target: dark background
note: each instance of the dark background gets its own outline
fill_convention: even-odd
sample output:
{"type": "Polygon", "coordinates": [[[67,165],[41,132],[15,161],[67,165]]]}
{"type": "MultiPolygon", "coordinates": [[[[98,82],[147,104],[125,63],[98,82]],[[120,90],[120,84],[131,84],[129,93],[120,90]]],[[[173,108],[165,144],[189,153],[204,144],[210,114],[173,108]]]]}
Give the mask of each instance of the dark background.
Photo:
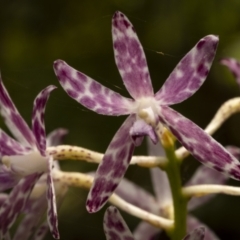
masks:
{"type": "MultiPolygon", "coordinates": [[[[51,96],[47,106],[45,118],[47,133],[58,127],[64,127],[70,130],[65,143],[85,147],[97,151],[104,152],[115,133],[123,121],[125,117],[110,117],[98,115],[86,109],[67,96],[60,86],[52,69],[53,60],[61,59],[105,85],[125,96],[129,96],[122,82],[114,61],[111,34],[111,18],[115,11],[119,10],[126,14],[133,24],[145,51],[155,92],[159,89],[180,59],[192,48],[199,39],[209,34],[219,35],[220,42],[215,60],[207,80],[198,92],[188,100],[173,107],[203,128],[207,125],[221,104],[228,99],[239,96],[239,87],[227,69],[218,63],[220,58],[230,56],[240,59],[240,1],[236,0],[225,1],[221,0],[196,1],[188,0],[177,1],[171,0],[125,0],[51,1],[46,0],[36,1],[2,1],[0,3],[0,67],[3,80],[18,109],[29,124],[31,123],[31,114],[33,101],[36,95],[46,86],[53,84],[59,87],[51,96]]],[[[85,190],[71,188],[59,212],[59,219],[61,239],[75,240],[80,239],[105,239],[102,226],[103,210],[93,215],[88,214],[85,209],[85,202],[87,194],[85,190]]],[[[239,197],[221,196],[217,197],[194,213],[215,231],[221,239],[240,239],[240,201],[239,197]]],[[[236,115],[222,125],[224,126],[213,136],[224,145],[235,145],[240,146],[239,128],[240,116],[236,115]]],[[[129,168],[126,176],[152,192],[148,170],[135,166],[129,168]]],[[[83,162],[72,162],[62,161],[61,165],[63,170],[85,172],[96,169],[96,165],[83,162]]],[[[193,159],[188,157],[183,166],[183,180],[186,181],[191,175],[198,163],[193,159]]],[[[123,213],[125,219],[132,231],[139,220],[123,213]]],[[[146,154],[145,144],[135,150],[135,154],[146,154]]],[[[1,118],[0,127],[7,131],[1,118]]],[[[236,181],[231,180],[228,184],[239,185],[236,181]]],[[[52,239],[50,234],[44,239],[52,239]]]]}

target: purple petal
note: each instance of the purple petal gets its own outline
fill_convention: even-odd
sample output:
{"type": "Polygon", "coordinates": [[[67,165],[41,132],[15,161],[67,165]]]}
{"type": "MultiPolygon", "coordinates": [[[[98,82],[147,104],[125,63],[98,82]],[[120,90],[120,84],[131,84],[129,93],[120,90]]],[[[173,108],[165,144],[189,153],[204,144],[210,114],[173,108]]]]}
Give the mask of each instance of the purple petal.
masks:
{"type": "MultiPolygon", "coordinates": [[[[202,228],[202,226],[205,230],[205,238],[202,239],[206,240],[219,240],[219,239],[212,230],[207,227],[209,226],[207,226],[198,220],[194,217],[190,215],[188,215],[187,220],[187,231],[190,232],[195,231],[195,229],[200,228],[202,228]]],[[[193,238],[193,240],[197,240],[197,238],[193,238]]],[[[188,240],[192,239],[190,238],[188,239],[186,240],[188,240]]]]}
{"type": "Polygon", "coordinates": [[[38,180],[41,174],[37,173],[28,176],[20,180],[19,184],[13,189],[9,195],[9,198],[5,201],[0,210],[0,235],[4,236],[12,225],[20,212],[24,209],[26,201],[27,201],[32,190],[35,184],[38,180]]]}
{"type": "MultiPolygon", "coordinates": [[[[228,178],[224,174],[220,173],[217,171],[203,165],[201,166],[200,166],[196,172],[188,182],[186,185],[187,186],[203,184],[224,184],[225,182],[228,178]]],[[[188,210],[192,210],[201,205],[207,202],[212,199],[215,195],[213,194],[205,196],[193,198],[189,201],[188,206],[188,210]]]]}
{"type": "Polygon", "coordinates": [[[12,171],[12,169],[2,164],[0,164],[0,190],[1,192],[11,188],[15,186],[19,182],[20,178],[20,177],[16,172],[12,171]]]}
{"type": "Polygon", "coordinates": [[[87,209],[90,213],[98,211],[107,201],[110,196],[114,191],[123,177],[127,169],[133,153],[134,149],[134,144],[130,135],[129,134],[129,130],[133,124],[136,118],[136,115],[130,115],[125,121],[115,135],[107,149],[102,161],[99,165],[95,176],[93,184],[90,191],[88,195],[87,203],[87,209]]]}
{"type": "Polygon", "coordinates": [[[126,115],[132,113],[132,107],[133,103],[132,99],[128,99],[113,91],[105,87],[96,81],[82,73],[69,66],[68,64],[61,60],[54,61],[54,69],[55,73],[59,80],[61,85],[68,95],[87,108],[100,114],[107,115],[126,115]]]}
{"type": "Polygon", "coordinates": [[[183,146],[197,159],[203,164],[210,168],[212,168],[235,179],[240,180],[240,164],[238,160],[233,156],[221,145],[209,135],[206,133],[199,127],[191,121],[172,109],[166,106],[161,106],[160,111],[160,118],[169,128],[183,146]]]}
{"type": "Polygon", "coordinates": [[[220,61],[220,63],[226,66],[227,66],[234,76],[235,77],[238,84],[240,87],[240,62],[239,62],[236,60],[232,58],[225,58],[220,61]]]}
{"type": "Polygon", "coordinates": [[[112,32],[114,53],[115,57],[115,61],[119,70],[121,76],[125,85],[131,96],[135,99],[149,96],[153,96],[153,90],[148,68],[145,55],[141,44],[136,34],[135,30],[133,26],[126,16],[120,12],[116,12],[113,17],[112,22],[112,32]]]}
{"type": "Polygon", "coordinates": [[[53,131],[49,134],[48,133],[47,140],[47,146],[56,146],[62,143],[64,137],[68,134],[68,130],[63,128],[59,128],[53,131]]]}
{"type": "Polygon", "coordinates": [[[142,221],[136,228],[133,233],[134,239],[139,240],[151,240],[155,239],[155,236],[161,232],[161,229],[155,227],[144,221],[142,221]]]}
{"type": "Polygon", "coordinates": [[[1,208],[6,199],[10,196],[9,195],[5,193],[0,193],[0,208],[1,208]]]}
{"type": "Polygon", "coordinates": [[[8,93],[2,81],[1,76],[0,77],[0,112],[4,119],[6,124],[7,125],[9,129],[15,137],[17,139],[22,143],[26,144],[29,146],[35,146],[35,140],[33,135],[31,131],[26,123],[19,113],[8,93]]]}
{"type": "Polygon", "coordinates": [[[135,142],[135,146],[139,146],[140,145],[142,141],[138,141],[139,137],[141,140],[143,136],[149,136],[152,141],[152,142],[156,144],[158,141],[158,137],[153,127],[145,122],[145,121],[141,119],[137,119],[139,120],[135,121],[129,132],[132,137],[134,142],[135,142]]]}
{"type": "Polygon", "coordinates": [[[28,147],[23,146],[19,143],[9,136],[3,131],[0,128],[0,157],[5,156],[22,155],[28,154],[31,149],[28,147]]]}
{"type": "Polygon", "coordinates": [[[194,230],[185,236],[183,240],[204,240],[205,238],[205,229],[204,227],[200,227],[195,229],[194,230]]]}
{"type": "Polygon", "coordinates": [[[134,240],[133,236],[127,225],[119,212],[116,207],[110,206],[106,211],[104,215],[104,220],[103,222],[104,230],[106,237],[107,240],[134,240]]]}
{"type": "Polygon", "coordinates": [[[181,102],[185,100],[191,96],[198,90],[205,80],[207,76],[214,58],[218,42],[218,37],[213,35],[208,35],[200,40],[191,51],[186,54],[184,58],[180,61],[176,67],[170,75],[160,90],[156,93],[155,97],[161,105],[168,105],[175,104],[181,102]]]}
{"type": "Polygon", "coordinates": [[[58,222],[57,213],[56,202],[55,191],[52,177],[52,173],[53,161],[52,157],[49,157],[48,160],[48,166],[47,185],[47,197],[48,207],[47,216],[49,227],[50,227],[50,231],[55,239],[59,239],[60,237],[58,229],[58,222]]]}
{"type": "Polygon", "coordinates": [[[118,186],[115,191],[116,194],[125,200],[133,205],[150,212],[158,215],[160,213],[160,209],[154,197],[149,193],[145,190],[134,183],[124,178],[123,178],[118,186]]]}
{"type": "MultiPolygon", "coordinates": [[[[150,170],[153,186],[154,192],[156,196],[159,208],[161,208],[172,203],[172,196],[168,178],[166,173],[158,168],[151,168],[150,170]]],[[[165,154],[163,149],[161,145],[159,144],[154,145],[148,138],[147,144],[148,142],[148,151],[149,155],[154,156],[164,156],[165,154]]]]}
{"type": "Polygon", "coordinates": [[[42,240],[44,238],[48,231],[48,223],[45,221],[37,230],[34,236],[34,240],[42,240]]]}
{"type": "Polygon", "coordinates": [[[43,157],[44,155],[45,157],[46,143],[46,137],[44,120],[44,116],[46,104],[50,94],[56,87],[52,85],[50,86],[49,86],[40,92],[37,96],[34,101],[33,111],[32,118],[32,128],[34,135],[36,139],[38,149],[43,157]]]}
{"type": "Polygon", "coordinates": [[[240,148],[233,146],[226,146],[227,151],[229,151],[233,156],[239,160],[240,160],[240,148]]]}

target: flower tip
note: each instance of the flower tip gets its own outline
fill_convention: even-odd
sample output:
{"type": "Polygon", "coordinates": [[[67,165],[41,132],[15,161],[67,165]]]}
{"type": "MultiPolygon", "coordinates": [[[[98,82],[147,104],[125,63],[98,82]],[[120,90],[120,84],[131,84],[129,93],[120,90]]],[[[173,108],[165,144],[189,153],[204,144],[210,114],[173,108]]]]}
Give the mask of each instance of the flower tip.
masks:
{"type": "Polygon", "coordinates": [[[86,204],[86,208],[89,213],[95,213],[100,210],[100,208],[94,201],[88,200],[87,200],[86,204]]]}
{"type": "Polygon", "coordinates": [[[53,64],[53,68],[56,70],[58,70],[62,65],[66,64],[64,61],[59,59],[60,60],[55,60],[53,64]]]}

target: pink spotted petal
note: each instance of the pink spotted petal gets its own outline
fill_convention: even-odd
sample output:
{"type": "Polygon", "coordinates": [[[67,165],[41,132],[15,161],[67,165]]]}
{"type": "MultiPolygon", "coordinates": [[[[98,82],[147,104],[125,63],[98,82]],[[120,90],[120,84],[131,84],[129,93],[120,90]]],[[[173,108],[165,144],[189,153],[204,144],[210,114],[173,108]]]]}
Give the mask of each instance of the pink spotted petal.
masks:
{"type": "Polygon", "coordinates": [[[22,145],[18,142],[16,141],[5,133],[4,131],[0,129],[0,158],[3,156],[23,155],[28,154],[31,149],[22,145]]]}
{"type": "MultiPolygon", "coordinates": [[[[161,208],[172,203],[172,196],[168,178],[166,173],[158,168],[151,168],[150,170],[153,186],[154,192],[156,196],[159,208],[161,208]]],[[[164,150],[160,144],[154,144],[148,139],[147,143],[149,155],[154,156],[164,156],[165,154],[164,150]]]]}
{"type": "Polygon", "coordinates": [[[89,213],[99,211],[107,201],[110,196],[114,191],[123,177],[127,169],[134,150],[134,144],[130,135],[129,136],[129,131],[135,120],[136,116],[131,114],[125,121],[115,135],[107,149],[102,161],[99,165],[94,179],[94,182],[88,195],[86,206],[89,213]]]}
{"type": "Polygon", "coordinates": [[[104,215],[104,219],[103,223],[106,240],[134,240],[133,236],[127,225],[119,212],[116,207],[110,206],[106,211],[104,215]]]}
{"type": "Polygon", "coordinates": [[[118,186],[115,191],[116,194],[128,202],[140,208],[150,212],[158,215],[159,213],[159,207],[153,195],[134,183],[124,178],[123,178],[118,186]]]}
{"type": "Polygon", "coordinates": [[[194,94],[201,86],[205,80],[207,76],[214,58],[218,42],[218,37],[213,35],[208,35],[200,40],[194,47],[192,50],[190,50],[178,64],[166,81],[162,87],[156,94],[155,96],[161,105],[169,105],[179,103],[185,100],[194,94]]]}
{"type": "MultiPolygon", "coordinates": [[[[203,238],[201,239],[208,240],[219,240],[219,239],[211,229],[207,226],[201,222],[191,215],[188,215],[187,220],[187,231],[190,232],[197,230],[195,229],[204,228],[205,230],[205,238],[203,238]]],[[[199,238],[187,238],[187,240],[193,239],[191,240],[196,240],[199,238]]],[[[184,239],[186,240],[185,237],[184,239]]]]}
{"type": "Polygon", "coordinates": [[[5,201],[0,210],[0,233],[1,239],[7,232],[12,225],[19,214],[24,209],[26,202],[28,199],[33,187],[38,180],[41,174],[37,173],[28,176],[20,180],[19,184],[14,187],[14,188],[9,195],[9,198],[5,201]]]}
{"type": "Polygon", "coordinates": [[[137,119],[139,120],[135,121],[129,132],[132,137],[133,140],[135,144],[135,146],[139,146],[140,145],[142,141],[140,141],[139,142],[139,138],[142,140],[143,138],[141,137],[145,136],[149,136],[152,141],[152,142],[156,144],[158,141],[158,137],[153,127],[141,119],[137,119]]]}
{"type": "Polygon", "coordinates": [[[55,130],[48,134],[46,141],[47,139],[47,146],[56,146],[62,143],[64,138],[68,133],[68,130],[63,128],[59,128],[55,130]]]}
{"type": "Polygon", "coordinates": [[[48,160],[48,166],[47,185],[47,201],[48,203],[47,218],[50,229],[50,231],[55,239],[59,239],[60,237],[58,229],[58,222],[57,213],[56,202],[55,191],[52,177],[52,173],[53,161],[52,157],[49,157],[48,160]]]}
{"type": "Polygon", "coordinates": [[[36,139],[38,149],[43,157],[44,155],[45,157],[46,143],[46,137],[44,120],[44,116],[46,104],[51,92],[56,88],[55,86],[51,85],[41,91],[37,96],[34,101],[33,111],[32,116],[32,128],[34,135],[36,139]]]}
{"type": "Polygon", "coordinates": [[[17,140],[18,140],[22,143],[28,146],[35,146],[35,139],[31,131],[26,123],[19,113],[8,93],[2,81],[1,76],[0,77],[0,113],[3,117],[7,126],[17,140]]]}
{"type": "Polygon", "coordinates": [[[144,221],[143,221],[139,223],[139,224],[136,228],[133,233],[134,239],[139,240],[150,240],[157,239],[154,237],[162,231],[162,230],[153,226],[148,223],[144,221]]]}
{"type": "Polygon", "coordinates": [[[37,230],[34,236],[34,240],[40,240],[44,239],[44,238],[48,231],[48,224],[46,220],[37,230]]]}
{"type": "Polygon", "coordinates": [[[204,227],[200,227],[195,229],[184,237],[183,240],[204,240],[205,238],[205,229],[204,227]]]}
{"type": "Polygon", "coordinates": [[[126,16],[120,12],[116,12],[113,17],[112,22],[112,33],[114,53],[115,57],[115,61],[119,70],[121,76],[125,85],[131,96],[135,99],[149,96],[153,96],[153,90],[145,55],[141,44],[136,34],[135,30],[133,26],[126,16]]]}
{"type": "MultiPolygon", "coordinates": [[[[215,170],[203,165],[201,165],[197,170],[195,174],[192,177],[187,183],[186,186],[189,186],[203,184],[219,184],[221,185],[225,183],[228,178],[228,177],[221,173],[215,170]]],[[[205,196],[193,198],[189,201],[188,206],[188,210],[192,210],[201,205],[207,202],[212,199],[215,195],[213,194],[205,196]]]]}
{"type": "Polygon", "coordinates": [[[61,60],[54,61],[54,69],[55,73],[58,78],[61,85],[68,95],[87,108],[100,114],[107,115],[126,115],[132,113],[132,107],[133,103],[132,99],[128,99],[113,91],[105,87],[96,81],[71,67],[65,62],[61,60]]]}
{"type": "Polygon", "coordinates": [[[236,158],[240,161],[240,148],[233,146],[226,146],[227,151],[228,151],[236,158]]]}
{"type": "Polygon", "coordinates": [[[226,66],[227,66],[234,76],[235,77],[238,84],[240,87],[240,62],[239,62],[236,60],[232,58],[225,58],[221,60],[220,63],[226,66]]]}
{"type": "Polygon", "coordinates": [[[230,177],[235,179],[240,180],[240,164],[238,160],[232,155],[221,145],[209,135],[206,133],[199,127],[191,121],[172,109],[166,106],[162,106],[160,109],[160,117],[161,121],[165,123],[183,146],[198,160],[203,164],[224,174],[230,177]]]}

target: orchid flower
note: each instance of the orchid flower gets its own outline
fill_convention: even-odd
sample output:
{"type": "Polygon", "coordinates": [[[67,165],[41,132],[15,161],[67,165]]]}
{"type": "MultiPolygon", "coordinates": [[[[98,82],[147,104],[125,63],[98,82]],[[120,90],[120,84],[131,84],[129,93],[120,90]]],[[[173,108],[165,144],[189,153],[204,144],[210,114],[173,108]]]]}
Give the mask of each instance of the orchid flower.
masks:
{"type": "MultiPolygon", "coordinates": [[[[53,158],[46,153],[46,139],[44,121],[45,106],[50,94],[56,87],[52,85],[42,90],[35,99],[33,108],[32,121],[32,129],[31,131],[27,124],[21,116],[10,97],[1,79],[0,80],[0,112],[3,117],[6,124],[13,135],[18,141],[15,140],[9,136],[0,128],[0,155],[2,164],[0,170],[0,179],[1,183],[0,188],[1,191],[14,187],[18,183],[21,178],[25,187],[22,193],[30,193],[27,189],[30,189],[35,185],[27,181],[34,181],[30,178],[36,174],[38,175],[47,172],[47,188],[48,214],[48,221],[51,233],[57,240],[59,237],[56,206],[54,189],[52,177],[52,172],[53,158]]],[[[11,225],[15,216],[19,212],[13,209],[13,215],[6,211],[7,217],[13,219],[6,222],[6,219],[1,218],[0,225],[0,231],[4,235],[11,225]]],[[[22,197],[17,204],[22,204],[27,198],[29,194],[24,194],[24,197],[19,193],[22,197]]]]}
{"type": "Polygon", "coordinates": [[[154,143],[158,142],[157,129],[159,124],[163,124],[169,128],[183,146],[197,159],[204,164],[219,171],[227,174],[236,179],[240,179],[240,163],[217,142],[191,121],[167,106],[182,102],[191,96],[200,88],[207,76],[215,55],[216,49],[218,42],[218,37],[211,35],[205,37],[200,40],[189,53],[186,54],[170,75],[160,90],[154,96],[152,85],[144,52],[133,26],[126,16],[120,12],[116,12],[113,17],[112,22],[112,27],[113,45],[116,64],[122,77],[125,86],[133,99],[126,98],[115,92],[103,86],[99,83],[91,78],[69,66],[66,62],[60,60],[54,61],[54,70],[62,86],[68,95],[89,109],[94,111],[100,114],[117,116],[130,114],[113,138],[107,149],[102,161],[99,165],[93,185],[89,193],[87,201],[87,210],[90,212],[96,212],[105,204],[110,196],[118,185],[127,169],[135,147],[141,144],[144,135],[148,135],[154,143]]]}
{"type": "MultiPolygon", "coordinates": [[[[133,204],[145,210],[155,214],[166,218],[173,219],[173,201],[170,187],[167,175],[166,173],[158,168],[152,168],[150,170],[154,193],[155,193],[155,198],[154,196],[135,184],[125,179],[122,180],[115,192],[117,194],[128,202],[133,204]]],[[[186,184],[186,186],[189,186],[201,184],[223,184],[228,178],[222,174],[203,165],[198,168],[198,169],[192,177],[186,184]]],[[[153,239],[151,238],[162,231],[158,228],[156,228],[146,222],[142,221],[137,227],[134,232],[134,237],[139,240],[148,240],[153,239]]],[[[200,226],[204,226],[206,232],[205,236],[205,240],[218,240],[217,236],[205,225],[198,220],[193,216],[190,213],[187,218],[187,231],[190,232],[194,229],[200,226]]],[[[214,196],[213,194],[202,197],[197,198],[193,198],[189,201],[188,206],[188,210],[190,211],[195,209],[201,205],[209,201],[214,196]]],[[[154,155],[159,156],[164,153],[159,145],[154,145],[149,141],[148,147],[150,155],[154,155]]]]}
{"type": "MultiPolygon", "coordinates": [[[[104,217],[104,223],[103,221],[104,231],[106,236],[106,240],[139,240],[139,238],[134,237],[128,227],[117,208],[110,206],[106,211],[104,217]]],[[[196,228],[191,232],[185,236],[183,240],[203,240],[205,235],[205,231],[204,227],[199,227],[197,228],[196,228]]]]}

